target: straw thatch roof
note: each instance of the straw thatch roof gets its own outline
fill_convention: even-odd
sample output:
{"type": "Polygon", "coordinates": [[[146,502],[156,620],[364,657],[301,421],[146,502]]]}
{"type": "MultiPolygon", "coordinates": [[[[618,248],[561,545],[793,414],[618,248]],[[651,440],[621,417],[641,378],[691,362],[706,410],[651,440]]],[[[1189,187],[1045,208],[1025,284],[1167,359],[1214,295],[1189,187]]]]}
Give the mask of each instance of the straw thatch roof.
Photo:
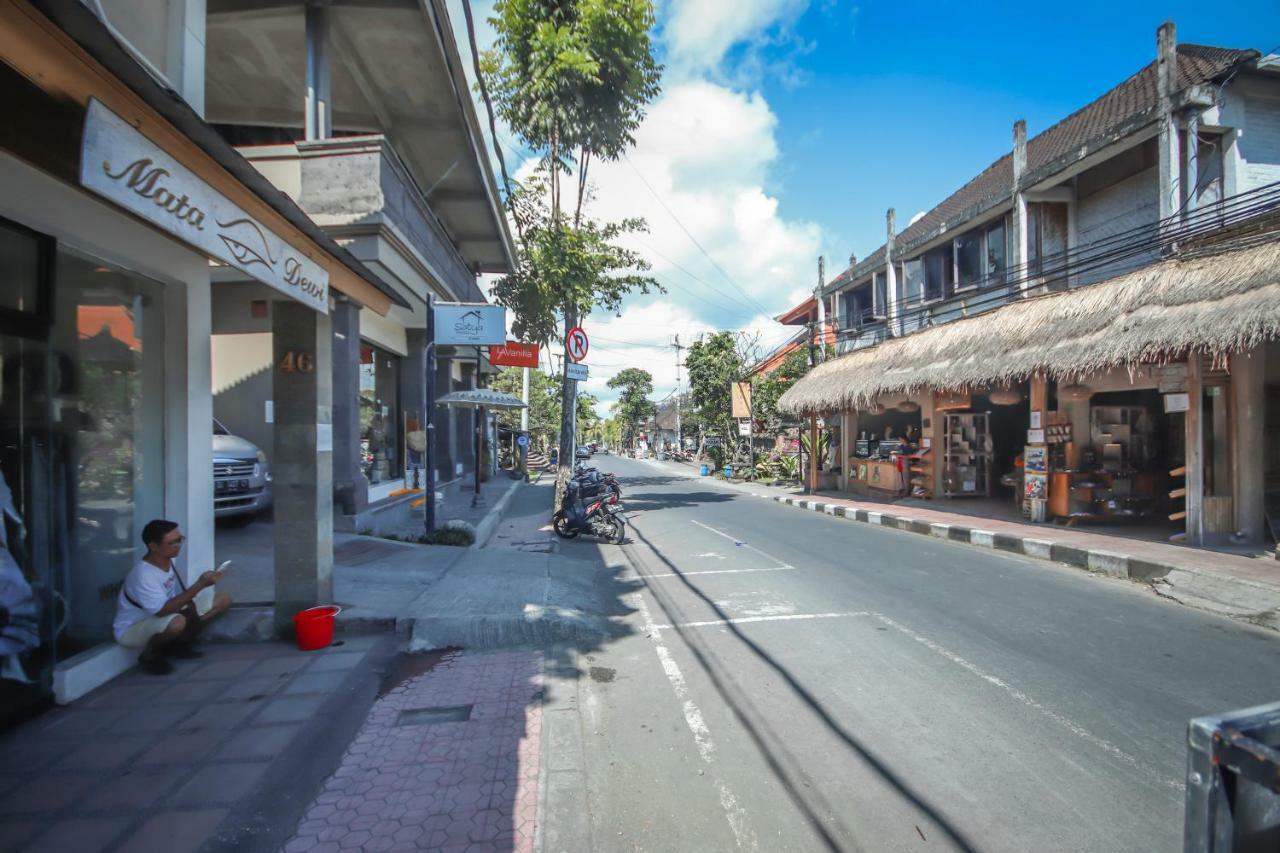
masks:
{"type": "Polygon", "coordinates": [[[1245,349],[1280,335],[1280,244],[1272,234],[1268,243],[1195,257],[1171,259],[1077,290],[1018,301],[978,316],[957,320],[851,353],[818,366],[782,396],[778,409],[794,415],[867,407],[878,395],[911,393],[922,389],[965,390],[1018,381],[1037,373],[1069,382],[1116,367],[1170,360],[1192,349],[1216,356],[1245,349]]]}

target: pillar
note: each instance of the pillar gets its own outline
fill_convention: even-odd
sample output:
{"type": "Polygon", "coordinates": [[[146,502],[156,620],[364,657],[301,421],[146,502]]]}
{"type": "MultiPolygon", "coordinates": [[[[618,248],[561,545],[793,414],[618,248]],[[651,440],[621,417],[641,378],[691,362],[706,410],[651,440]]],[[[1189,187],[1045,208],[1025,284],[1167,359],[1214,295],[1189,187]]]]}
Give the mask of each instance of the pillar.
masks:
{"type": "Polygon", "coordinates": [[[1028,204],[1022,183],[1027,161],[1027,141],[1025,120],[1019,120],[1013,125],[1012,190],[1013,205],[1010,234],[1013,251],[1013,257],[1008,260],[1015,281],[1022,281],[1018,289],[1011,288],[1012,293],[1026,290],[1033,286],[1034,280],[1028,267],[1029,259],[1029,249],[1031,236],[1028,232],[1028,204]]]}
{"type": "Polygon", "coordinates": [[[368,482],[363,472],[360,455],[359,388],[360,343],[359,326],[360,305],[340,296],[331,312],[332,340],[333,473],[334,503],[344,515],[356,516],[366,508],[368,500],[368,482]]]}
{"type": "Polygon", "coordinates": [[[274,487],[275,628],[280,635],[289,632],[294,613],[311,606],[333,602],[333,498],[332,333],[330,317],[295,301],[277,302],[272,313],[274,426],[273,435],[274,487]]]}
{"type": "MultiPolygon", "coordinates": [[[[427,346],[428,339],[426,329],[406,329],[407,354],[402,363],[399,379],[399,395],[402,417],[407,424],[406,429],[411,428],[421,430],[425,429],[425,419],[429,412],[425,404],[426,396],[427,346]]],[[[406,484],[413,485],[413,473],[406,468],[406,484]]],[[[419,486],[423,485],[419,476],[419,486]]]]}
{"type": "Polygon", "coordinates": [[[304,118],[304,136],[307,141],[329,139],[332,135],[332,102],[330,88],[329,25],[329,6],[310,1],[305,8],[305,44],[306,52],[304,118]]]}
{"type": "Polygon", "coordinates": [[[1231,357],[1231,372],[1234,431],[1233,442],[1234,493],[1236,514],[1235,527],[1246,542],[1262,543],[1265,532],[1264,495],[1265,443],[1265,345],[1260,345],[1247,352],[1231,357]]]}
{"type": "Polygon", "coordinates": [[[1165,22],[1157,30],[1157,59],[1156,63],[1160,129],[1158,138],[1159,158],[1159,215],[1162,231],[1176,227],[1176,222],[1170,221],[1177,213],[1181,205],[1181,143],[1177,121],[1173,108],[1173,96],[1177,89],[1176,27],[1172,22],[1165,22]]]}
{"type": "Polygon", "coordinates": [[[1187,388],[1189,399],[1189,407],[1184,419],[1185,437],[1185,474],[1186,540],[1188,544],[1199,545],[1203,543],[1203,500],[1205,492],[1204,468],[1203,391],[1203,368],[1201,354],[1192,352],[1188,357],[1188,375],[1187,388]]]}

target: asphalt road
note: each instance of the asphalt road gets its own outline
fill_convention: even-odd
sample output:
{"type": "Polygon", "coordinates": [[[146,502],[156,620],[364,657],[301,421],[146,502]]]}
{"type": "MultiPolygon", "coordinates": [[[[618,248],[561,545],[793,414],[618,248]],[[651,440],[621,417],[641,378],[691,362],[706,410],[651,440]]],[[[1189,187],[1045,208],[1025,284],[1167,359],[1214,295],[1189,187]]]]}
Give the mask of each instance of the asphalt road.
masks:
{"type": "MultiPolygon", "coordinates": [[[[792,509],[706,480],[673,475],[668,466],[604,456],[594,462],[623,476],[631,539],[624,547],[565,542],[566,557],[596,549],[617,570],[609,580],[633,612],[622,621],[627,633],[584,657],[574,705],[584,744],[582,810],[571,819],[551,813],[547,849],[691,851],[782,850],[1180,851],[1186,723],[1191,717],[1280,699],[1280,636],[1162,600],[1141,586],[1035,560],[792,509]]],[[[563,696],[565,684],[551,681],[551,694],[563,696]]]]}

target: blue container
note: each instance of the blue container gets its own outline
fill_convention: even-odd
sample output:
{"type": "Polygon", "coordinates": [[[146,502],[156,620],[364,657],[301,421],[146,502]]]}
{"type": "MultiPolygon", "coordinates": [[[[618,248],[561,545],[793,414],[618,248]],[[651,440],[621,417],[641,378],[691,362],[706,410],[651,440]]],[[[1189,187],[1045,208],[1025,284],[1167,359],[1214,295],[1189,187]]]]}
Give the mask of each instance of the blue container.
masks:
{"type": "Polygon", "coordinates": [[[703,463],[700,467],[700,476],[709,476],[710,472],[709,466],[703,463]]]}
{"type": "Polygon", "coordinates": [[[723,470],[725,478],[731,478],[732,474],[732,465],[726,465],[723,470]]]}

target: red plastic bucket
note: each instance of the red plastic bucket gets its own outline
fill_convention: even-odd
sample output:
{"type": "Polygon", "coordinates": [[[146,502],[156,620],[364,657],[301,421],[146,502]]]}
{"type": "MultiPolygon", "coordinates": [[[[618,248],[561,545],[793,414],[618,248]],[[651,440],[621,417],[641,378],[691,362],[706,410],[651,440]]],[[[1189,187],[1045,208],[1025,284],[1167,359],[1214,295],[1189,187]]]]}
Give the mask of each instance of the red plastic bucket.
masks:
{"type": "Polygon", "coordinates": [[[334,604],[309,608],[299,612],[293,618],[296,635],[297,645],[300,650],[315,650],[327,647],[332,643],[335,619],[342,609],[334,604]]]}

